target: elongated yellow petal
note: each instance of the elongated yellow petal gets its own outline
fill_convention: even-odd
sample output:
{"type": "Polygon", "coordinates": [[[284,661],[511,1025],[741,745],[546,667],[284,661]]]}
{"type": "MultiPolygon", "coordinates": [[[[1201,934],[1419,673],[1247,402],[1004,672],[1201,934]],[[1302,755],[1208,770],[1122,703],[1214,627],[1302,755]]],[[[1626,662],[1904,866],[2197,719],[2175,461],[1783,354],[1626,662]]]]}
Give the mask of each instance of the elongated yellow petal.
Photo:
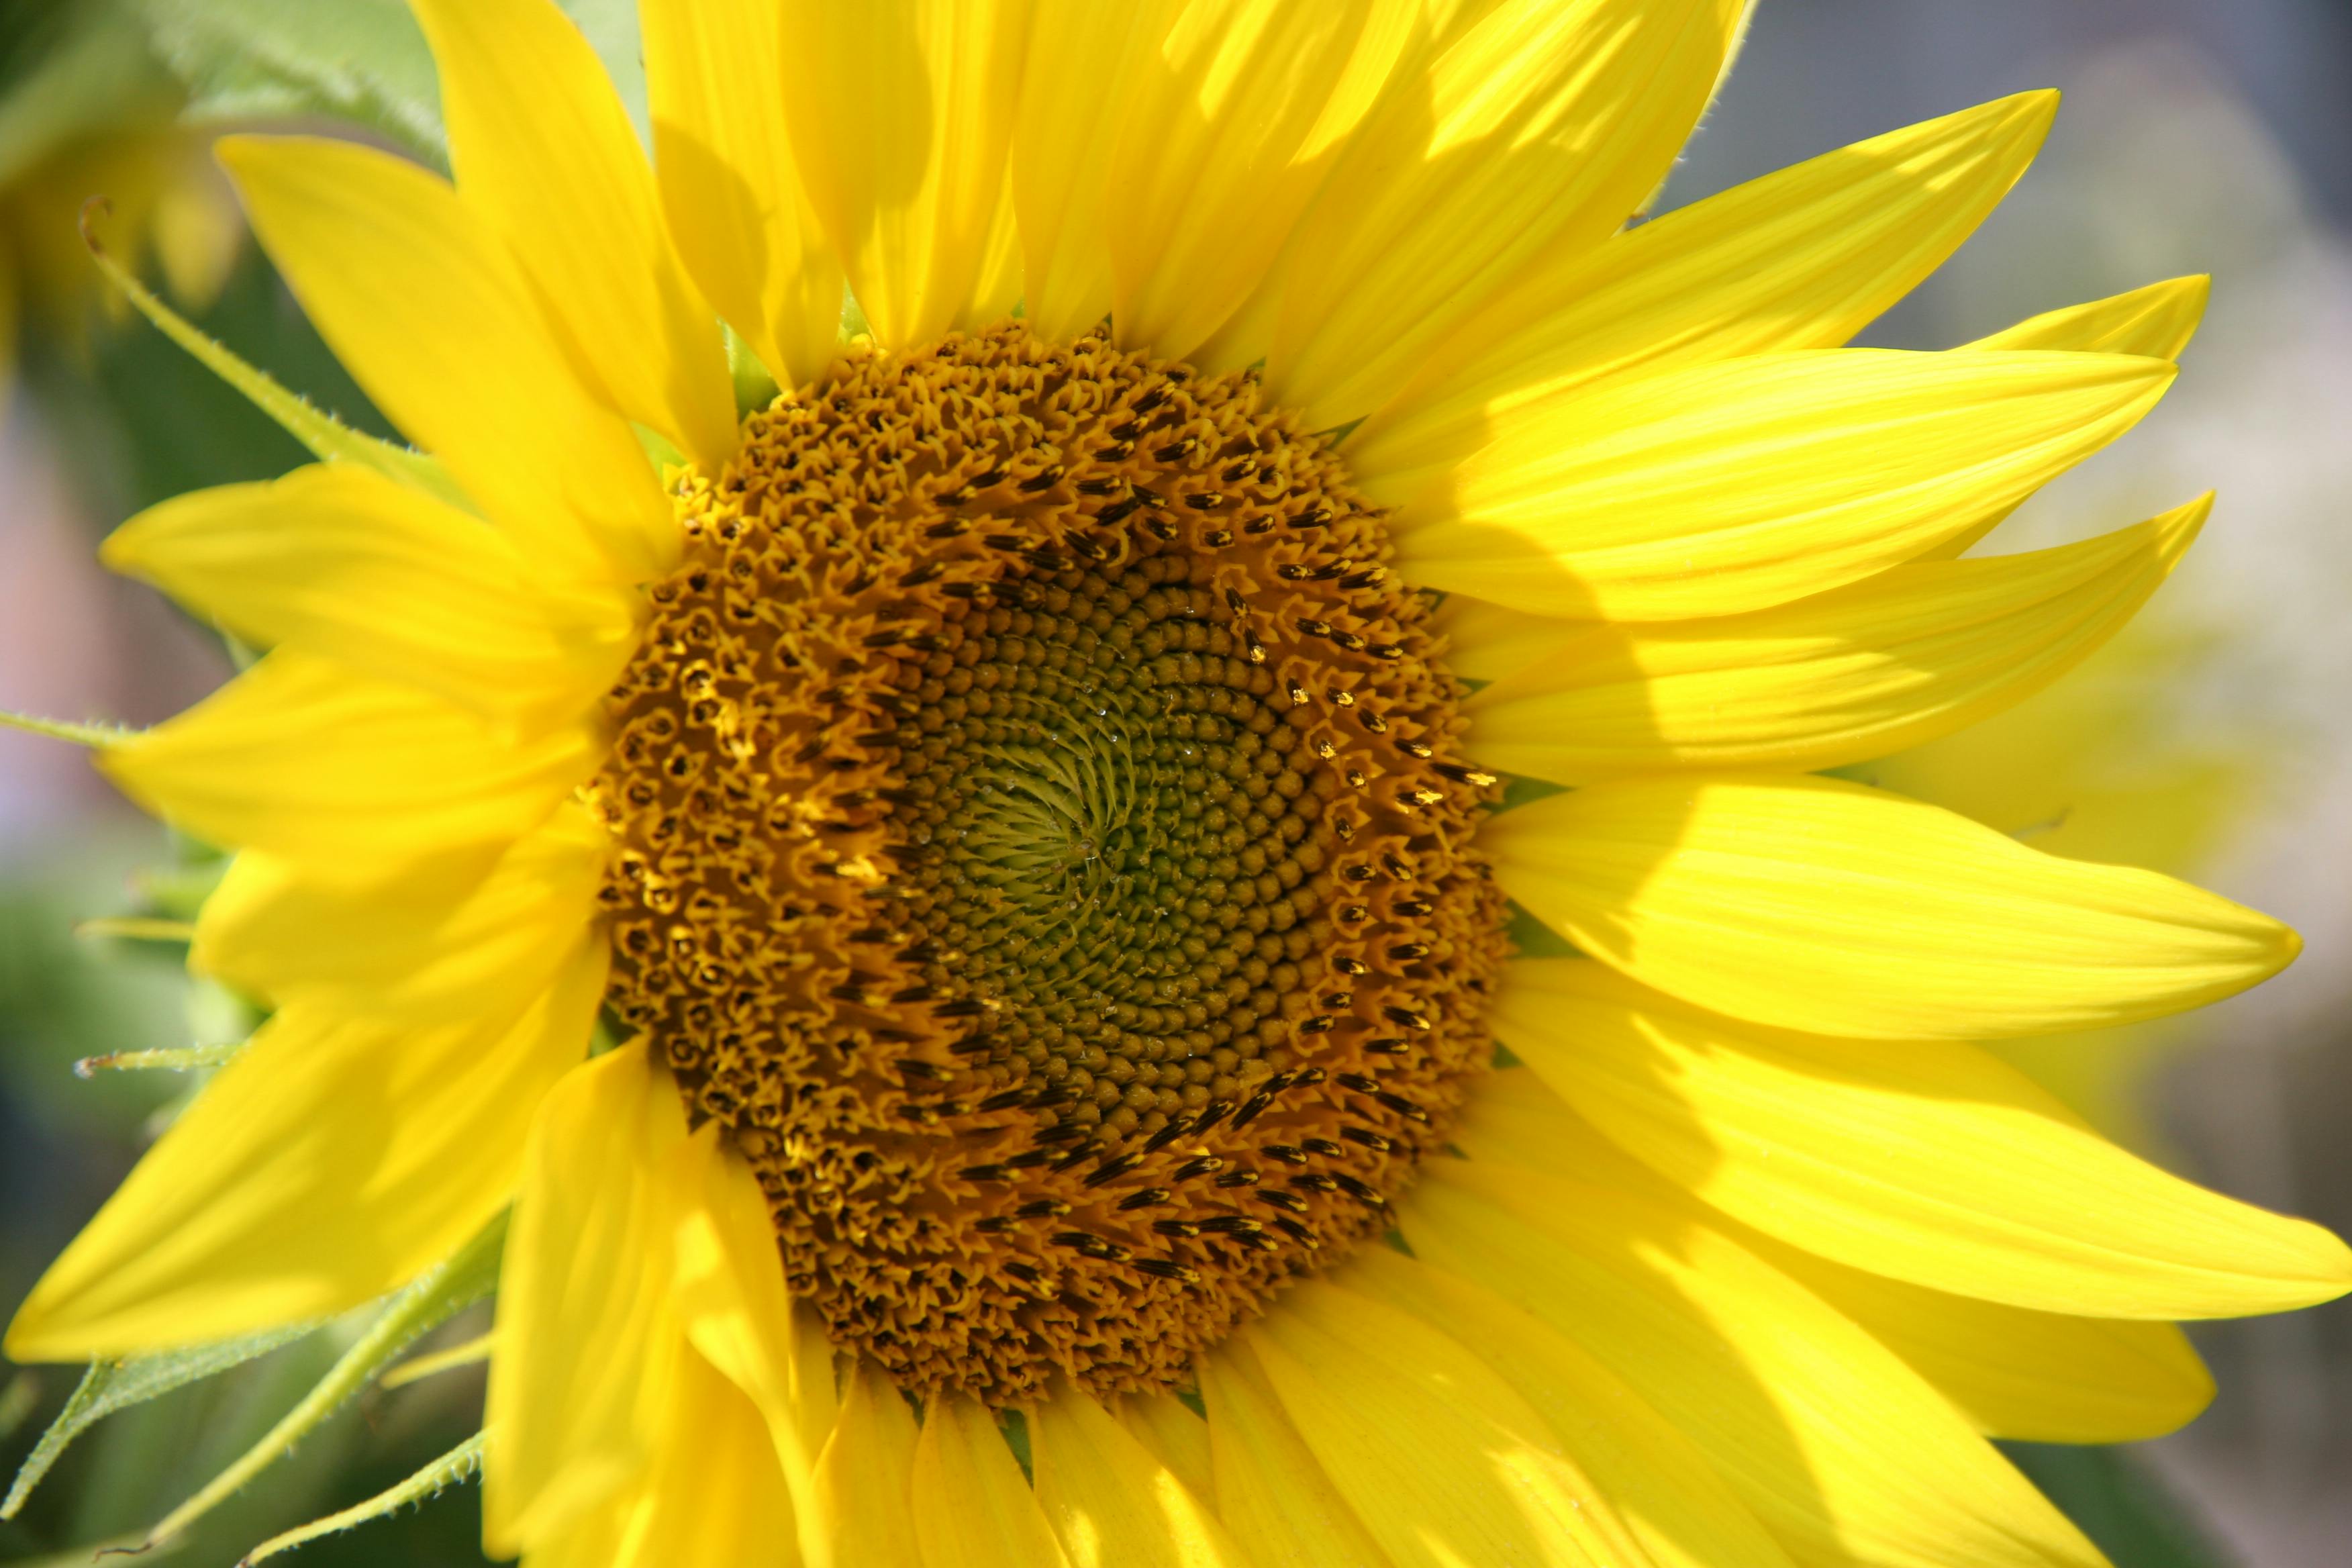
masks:
{"type": "Polygon", "coordinates": [[[684,1152],[676,1248],[676,1291],[679,1319],[691,1344],[743,1391],[762,1416],[785,1482],[805,1515],[814,1521],[813,1474],[836,1417],[831,1347],[819,1327],[789,1300],[766,1197],[740,1156],[721,1147],[714,1123],[690,1136],[684,1152]]]}
{"type": "Polygon", "coordinates": [[[1996,353],[1934,354],[1849,350],[1774,354],[1682,369],[1531,405],[1511,415],[1494,440],[1418,502],[1398,535],[1398,565],[1414,583],[1545,615],[1651,620],[1739,614],[1844,585],[1923,552],[1982,510],[2011,504],[2134,425],[2171,382],[2169,364],[2126,356],[1996,353]]]}
{"type": "Polygon", "coordinates": [[[461,195],[503,238],[535,285],[565,348],[614,410],[663,434],[712,472],[732,451],[737,438],[732,389],[716,322],[673,250],[645,153],[594,49],[552,0],[412,0],[436,58],[453,164],[461,195]]]}
{"type": "Polygon", "coordinates": [[[824,242],[820,223],[801,190],[780,89],[782,42],[780,10],[764,0],[644,0],[639,9],[660,196],[678,249],[695,281],[785,387],[800,385],[822,372],[836,351],[843,288],[842,268],[824,242]]]}
{"type": "Polygon", "coordinates": [[[19,1361],[121,1357],[323,1317],[375,1298],[454,1252],[510,1200],[520,1167],[523,1138],[540,1100],[584,1053],[606,966],[601,944],[576,949],[556,984],[517,1013],[415,1031],[299,1007],[281,1010],[221,1072],[37,1284],[10,1328],[6,1353],[19,1361]]]}
{"type": "Polygon", "coordinates": [[[1952,813],[1842,781],[1812,777],[1700,775],[1689,779],[1604,783],[1505,814],[1481,833],[1507,890],[1556,932],[1639,981],[1706,1008],[1770,1026],[1871,1038],[1979,1038],[2049,1033],[2160,1016],[2231,995],[2284,967],[2300,946],[2293,932],[2259,913],[2155,872],[2050,858],[1952,813]]]}
{"type": "Polygon", "coordinates": [[[2173,1432],[2202,1412],[2214,1392],[2213,1382],[2180,1329],[2169,1323],[2102,1319],[2032,1310],[1932,1289],[1832,1262],[1756,1233],[1733,1231],[1735,1238],[1873,1334],[1990,1436],[2044,1442],[2113,1443],[2142,1440],[2173,1432]]]}
{"type": "Polygon", "coordinates": [[[1672,366],[1773,352],[1837,347],[1923,279],[1977,226],[2024,170],[2047,132],[2057,95],[2022,94],[1864,141],[1704,200],[1620,234],[1589,253],[1563,255],[1475,314],[1347,444],[1350,472],[1384,497],[1418,489],[1413,477],[1437,471],[1484,446],[1496,421],[1515,408],[1580,387],[1672,366]]]}
{"type": "Polygon", "coordinates": [[[2193,275],[2164,280],[2098,300],[2042,313],[1962,346],[1969,350],[2055,350],[2135,354],[2170,360],[2177,359],[2188,346],[2202,319],[2210,293],[2210,277],[2193,275]]]}
{"type": "Polygon", "coordinates": [[[373,399],[411,438],[440,458],[467,494],[512,536],[537,570],[564,580],[636,583],[659,574],[677,557],[677,534],[668,506],[627,422],[594,399],[550,335],[523,278],[495,232],[447,184],[405,162],[370,148],[313,139],[234,137],[218,143],[218,154],[236,181],[257,234],[328,342],[373,399]]]}
{"type": "Polygon", "coordinates": [[[547,985],[557,965],[588,936],[608,849],[608,835],[586,806],[565,801],[541,825],[515,842],[484,875],[464,864],[427,863],[390,881],[351,886],[304,877],[290,864],[251,850],[238,856],[200,911],[190,952],[190,967],[279,1006],[312,1005],[340,1014],[410,1024],[441,1023],[509,1010],[547,985]]]}
{"type": "Polygon", "coordinates": [[[1010,0],[891,0],[885,4],[841,5],[820,0],[782,0],[783,108],[802,182],[880,345],[910,348],[954,328],[983,324],[972,319],[1005,185],[1005,166],[1027,46],[1028,5],[1010,0]]]}
{"type": "Polygon", "coordinates": [[[1786,1554],[1695,1446],[1591,1355],[1490,1291],[1386,1249],[1367,1247],[1349,1265],[1344,1282],[1478,1347],[1478,1353],[1543,1416],[1557,1438],[1607,1496],[1641,1551],[1663,1568],[1789,1568],[1786,1554]]]}
{"type": "Polygon", "coordinates": [[[1072,1568],[1244,1568],[1245,1563],[1209,1508],[1183,1482],[1083,1390],[1064,1386],[1035,1407],[1029,1416],[1036,1497],[1072,1568]]]}
{"type": "Polygon", "coordinates": [[[1491,1073],[1483,1082],[1452,1137],[1474,1160],[1495,1161],[1638,1194],[1654,1205],[1682,1206],[1797,1281],[1878,1339],[1988,1436],[2054,1442],[2123,1442],[2163,1435],[2194,1417],[2212,1395],[2212,1383],[2179,1330],[2168,1323],[2089,1318],[2013,1307],[1921,1287],[1830,1261],[1740,1225],[1719,1210],[1700,1210],[1687,1194],[1612,1146],[1521,1066],[1491,1073]]]}
{"type": "Polygon", "coordinates": [[[793,1505],[757,1405],[726,1375],[689,1348],[677,1354],[652,1445],[652,1459],[613,1559],[614,1568],[735,1568],[752,1563],[798,1568],[793,1505]]]}
{"type": "Polygon", "coordinates": [[[191,710],[108,750],[99,763],[125,792],[152,810],[217,845],[257,848],[297,862],[310,874],[347,879],[404,868],[424,854],[478,849],[488,859],[500,843],[529,833],[596,765],[598,748],[583,726],[524,740],[506,738],[469,713],[413,689],[383,683],[281,648],[191,710]]]}
{"type": "Polygon", "coordinates": [[[1214,1508],[1215,1499],[1213,1459],[1207,1422],[1175,1395],[1158,1392],[1126,1394],[1118,1404],[1116,1414],[1123,1426],[1199,1500],[1214,1508]]]}
{"type": "Polygon", "coordinates": [[[1231,1338],[1196,1363],[1208,1416],[1219,1515],[1258,1568],[1392,1568],[1391,1563],[1316,1458],[1286,1415],[1245,1343],[1231,1338]]]}
{"type": "Polygon", "coordinates": [[[1563,783],[1687,768],[1763,767],[1809,772],[1884,756],[1988,718],[2053,682],[2118,632],[2176,565],[2210,510],[2210,495],[2149,521],[2078,544],[2018,555],[1908,563],[1832,592],[1750,614],[1675,624],[1574,629],[1469,701],[1471,756],[1490,767],[1563,783]]]}
{"type": "Polygon", "coordinates": [[[545,1099],[530,1135],[501,1278],[486,1413],[488,1442],[483,1487],[484,1542],[489,1556],[509,1556],[555,1534],[568,1521],[638,1479],[651,1458],[685,1343],[670,1298],[675,1167],[687,1132],[678,1094],[652,1067],[639,1040],[577,1067],[545,1099]]]}
{"type": "MultiPolygon", "coordinates": [[[[2125,353],[2177,361],[2194,335],[2210,295],[2210,278],[2194,276],[2170,279],[2090,303],[2047,312],[1963,347],[1967,349],[2051,350],[2125,353]]],[[[1927,553],[1929,559],[1958,556],[1998,526],[2014,510],[2004,506],[1972,518],[1961,531],[1927,553]]]]}
{"type": "Polygon", "coordinates": [[[2321,1227],[2254,1209],[2178,1179],[2100,1137],[2042,1089],[1978,1047],[1955,1042],[1845,1040],[1746,1025],[1677,1004],[1589,960],[1517,960],[1496,1000],[1496,1035],[1574,1110],[1632,1155],[1766,1234],[1855,1267],[1958,1293],[2045,1310],[2142,1320],[2229,1316],[2303,1307],[2352,1290],[2352,1252],[2321,1227]]]}
{"type": "MultiPolygon", "coordinates": [[[[881,1373],[862,1362],[854,1366],[845,1380],[839,1419],[818,1461],[815,1493],[828,1555],[822,1561],[878,1568],[925,1568],[913,1534],[914,1459],[919,1435],[911,1411],[881,1373]]],[[[821,1561],[814,1552],[805,1554],[811,1565],[821,1561]]]]}
{"type": "Polygon", "coordinates": [[[1119,209],[1109,200],[1108,170],[1117,132],[1127,105],[1123,89],[1163,37],[1175,7],[1162,0],[1106,5],[1092,0],[1037,0],[1010,162],[1013,195],[1025,269],[1025,318],[1041,336],[1056,341],[1074,340],[1099,323],[1112,308],[1109,216],[1119,209]]]}
{"type": "Polygon", "coordinates": [[[1440,343],[1531,266],[1588,249],[1618,228],[1667,171],[1706,103],[1741,7],[1732,0],[1504,0],[1433,62],[1411,90],[1388,93],[1357,130],[1294,235],[1277,284],[1283,298],[1266,372],[1269,400],[1297,411],[1309,428],[1337,427],[1369,414],[1440,343]]]}
{"type": "Polygon", "coordinates": [[[1233,313],[1265,274],[1344,141],[1373,105],[1421,21],[1418,6],[1395,0],[1328,0],[1307,6],[1282,0],[1197,0],[1181,9],[1158,48],[1124,83],[1125,113],[1110,160],[1108,234],[1113,278],[1113,320],[1119,342],[1163,356],[1186,357],[1233,313]]]}
{"type": "Polygon", "coordinates": [[[1240,1331],[1286,1413],[1326,1472],[1397,1568],[1481,1568],[1481,1564],[1642,1564],[1647,1560],[1598,1489],[1562,1451],[1540,1416],[1492,1369],[1454,1340],[1402,1312],[1324,1280],[1295,1286],[1263,1320],[1240,1331]]]}
{"type": "Polygon", "coordinates": [[[406,486],[355,465],[320,466],[299,469],[276,482],[226,486],[185,494],[142,512],[108,538],[101,556],[113,569],[147,580],[261,647],[283,645],[326,656],[372,676],[420,688],[481,713],[571,717],[600,696],[629,650],[633,616],[619,595],[561,605],[541,592],[527,558],[507,536],[406,486]]]}
{"type": "Polygon", "coordinates": [[[1863,1331],[1749,1254],[1673,1210],[1642,1203],[1632,1194],[1486,1162],[1433,1161],[1400,1218],[1415,1255],[1514,1301],[1599,1360],[1695,1444],[1794,1561],[1810,1568],[1916,1568],[1962,1562],[1977,1568],[2105,1568],[2098,1552],[1930,1388],[1863,1331]]]}
{"type": "Polygon", "coordinates": [[[992,1415],[966,1395],[949,1394],[929,1402],[912,1462],[913,1528],[923,1568],[1068,1568],[1066,1560],[992,1415]]]}

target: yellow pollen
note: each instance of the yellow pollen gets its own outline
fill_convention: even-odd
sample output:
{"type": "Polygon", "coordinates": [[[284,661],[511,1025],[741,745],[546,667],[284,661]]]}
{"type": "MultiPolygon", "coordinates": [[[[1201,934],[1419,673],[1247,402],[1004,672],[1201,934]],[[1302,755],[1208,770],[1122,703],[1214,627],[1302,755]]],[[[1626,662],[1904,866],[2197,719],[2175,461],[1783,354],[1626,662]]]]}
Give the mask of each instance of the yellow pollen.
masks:
{"type": "Polygon", "coordinates": [[[919,1394],[962,1390],[997,1405],[1033,1397],[1058,1373],[1098,1392],[1179,1385],[1197,1351],[1370,1235],[1491,1056],[1483,1001],[1505,952],[1502,898],[1470,846],[1496,781],[1454,761],[1461,721],[1420,600],[1394,580],[1381,518],[1350,491],[1329,447],[1260,403],[1248,374],[1205,379],[1088,339],[1054,345],[1012,322],[919,353],[845,359],[814,389],[752,416],[730,466],[678,481],[685,561],[655,588],[647,639],[610,700],[614,749],[593,795],[622,847],[604,893],[615,951],[611,1007],[666,1060],[696,1119],[719,1121],[763,1184],[792,1289],[821,1312],[835,1340],[919,1394]]]}

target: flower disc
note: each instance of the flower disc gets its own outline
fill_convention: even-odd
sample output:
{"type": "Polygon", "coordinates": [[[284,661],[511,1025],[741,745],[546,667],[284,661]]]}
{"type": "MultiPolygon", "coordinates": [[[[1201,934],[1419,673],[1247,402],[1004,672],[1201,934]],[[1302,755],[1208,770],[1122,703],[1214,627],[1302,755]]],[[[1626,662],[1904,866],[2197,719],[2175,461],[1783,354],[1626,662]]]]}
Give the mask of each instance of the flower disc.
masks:
{"type": "Polygon", "coordinates": [[[1011,323],[916,354],[858,357],[747,421],[743,450],[723,473],[678,481],[685,562],[657,586],[644,650],[613,695],[614,757],[593,792],[622,847],[604,897],[614,931],[614,1012],[654,1041],[698,1117],[719,1121],[766,1190],[793,1290],[908,1388],[1017,1401],[1060,1372],[1098,1390],[1164,1385],[1282,1284],[1371,1233],[1490,1054],[1483,1001],[1504,954],[1501,899],[1470,842],[1496,781],[1454,761],[1457,683],[1434,662],[1423,605],[1388,574],[1382,522],[1351,493],[1327,447],[1259,403],[1246,374],[1203,381],[1090,339],[1055,346],[1011,323]]]}

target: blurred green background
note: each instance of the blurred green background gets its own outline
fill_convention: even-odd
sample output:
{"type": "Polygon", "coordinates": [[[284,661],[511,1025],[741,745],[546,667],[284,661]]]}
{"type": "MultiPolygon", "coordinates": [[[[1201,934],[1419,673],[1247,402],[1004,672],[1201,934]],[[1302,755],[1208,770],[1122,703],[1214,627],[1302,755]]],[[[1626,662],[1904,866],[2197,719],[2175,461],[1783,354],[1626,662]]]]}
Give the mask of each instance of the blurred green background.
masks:
{"type": "MultiPolygon", "coordinates": [[[[2294,971],[2254,994],[2170,1026],[2020,1044],[2013,1056],[2122,1138],[2229,1193],[2352,1228],[2352,9],[2332,0],[1765,0],[1739,68],[1665,194],[1671,207],[1852,140],[2028,87],[2060,86],[2067,99],[2042,162],[1973,242],[1864,340],[1896,347],[1948,347],[2032,313],[2187,271],[2215,275],[2214,303],[2177,392],[2133,437],[2037,498],[1984,548],[2021,549],[2114,528],[2218,487],[2221,505],[2188,566],[2127,635],[2057,688],[1981,730],[1883,763],[1876,776],[2063,854],[2137,862],[2196,879],[2298,925],[2310,949],[2294,971]]],[[[301,449],[102,289],[74,227],[87,197],[110,198],[98,232],[213,336],[347,421],[388,434],[252,247],[205,151],[219,130],[291,121],[439,158],[431,66],[399,0],[0,0],[0,709],[75,719],[156,721],[215,686],[232,667],[217,638],[94,565],[94,542],[135,510],[185,489],[285,472],[301,449]]],[[[0,1310],[8,1310],[117,1181],[192,1079],[175,1072],[75,1074],[80,1058],[236,1038],[238,1005],[183,978],[177,946],[78,930],[92,919],[173,913],[206,865],[115,798],[71,747],[0,730],[0,1310]]],[[[2180,1436],[2124,1450],[2018,1449],[2017,1458],[2126,1568],[2317,1568],[2344,1563],[2352,1521],[2352,1305],[2197,1331],[2223,1388],[2213,1410],[2180,1436]]],[[[100,1423],[0,1531],[0,1561],[89,1562],[89,1547],[143,1531],[270,1426],[358,1331],[346,1323],[100,1423]]],[[[226,1565],[268,1535],[390,1487],[474,1430],[481,1380],[467,1369],[362,1395],[168,1552],[173,1562],[226,1565]]],[[[466,1489],[302,1552],[321,1565],[476,1563],[474,1501],[466,1489]]],[[[73,1391],[73,1370],[0,1366],[0,1472],[11,1471],[73,1391]]],[[[629,99],[643,98],[630,0],[569,0],[629,99]]],[[[430,1342],[456,1344],[482,1327],[478,1308],[430,1342]]]]}

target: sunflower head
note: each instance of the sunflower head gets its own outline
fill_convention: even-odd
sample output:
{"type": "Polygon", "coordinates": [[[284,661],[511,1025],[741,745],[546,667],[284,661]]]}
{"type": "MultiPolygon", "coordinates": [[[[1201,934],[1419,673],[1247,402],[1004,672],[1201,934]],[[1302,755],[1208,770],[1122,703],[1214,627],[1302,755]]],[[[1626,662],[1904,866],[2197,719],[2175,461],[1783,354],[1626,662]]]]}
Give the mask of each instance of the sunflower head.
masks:
{"type": "Polygon", "coordinates": [[[1263,403],[1248,374],[1205,378],[1090,337],[1054,345],[1013,323],[912,353],[863,354],[746,421],[742,448],[719,474],[677,479],[684,559],[657,584],[641,650],[611,696],[612,755],[590,793],[618,848],[602,896],[614,929],[614,1015],[656,1045],[695,1113],[723,1125],[769,1196],[791,1288],[821,1311],[833,1335],[918,1391],[1033,1398],[1056,1369],[1104,1391],[1182,1383],[1193,1353],[1266,1303],[1275,1289],[1370,1234],[1490,1055],[1483,1004],[1502,962],[1501,897],[1473,840],[1496,780],[1457,759],[1462,725],[1423,603],[1396,579],[1381,518],[1352,491],[1330,449],[1263,403]]]}

